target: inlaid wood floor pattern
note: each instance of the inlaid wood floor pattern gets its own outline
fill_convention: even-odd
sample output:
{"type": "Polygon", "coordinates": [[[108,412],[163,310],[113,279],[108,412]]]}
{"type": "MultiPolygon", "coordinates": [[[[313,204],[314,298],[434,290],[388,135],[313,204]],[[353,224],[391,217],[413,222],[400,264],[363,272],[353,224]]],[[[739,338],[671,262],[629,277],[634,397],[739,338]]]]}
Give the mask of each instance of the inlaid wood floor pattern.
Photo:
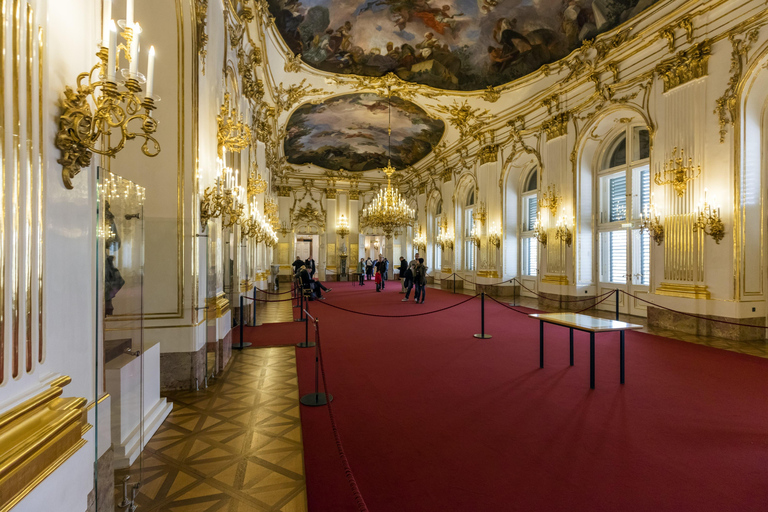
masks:
{"type": "MultiPolygon", "coordinates": [[[[116,505],[122,500],[122,479],[130,473],[132,482],[139,480],[140,471],[142,484],[137,498],[138,510],[149,512],[277,511],[298,512],[307,510],[303,462],[303,450],[294,347],[269,347],[234,352],[232,362],[205,390],[172,393],[168,397],[174,404],[174,410],[148,443],[142,455],[143,461],[137,460],[129,469],[116,471],[116,505]]],[[[264,307],[264,320],[292,315],[290,301],[264,307]]]]}

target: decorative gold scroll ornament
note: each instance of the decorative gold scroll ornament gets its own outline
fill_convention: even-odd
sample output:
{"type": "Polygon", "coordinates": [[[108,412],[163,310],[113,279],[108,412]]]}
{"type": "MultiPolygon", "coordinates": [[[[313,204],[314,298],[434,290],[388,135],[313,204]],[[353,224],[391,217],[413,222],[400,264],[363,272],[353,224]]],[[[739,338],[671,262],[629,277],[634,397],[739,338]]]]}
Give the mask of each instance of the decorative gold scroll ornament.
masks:
{"type": "Polygon", "coordinates": [[[702,167],[698,166],[694,167],[692,163],[693,159],[689,157],[685,166],[684,151],[681,147],[679,156],[676,156],[678,148],[677,146],[673,148],[671,157],[668,161],[664,163],[663,172],[656,172],[654,176],[654,184],[661,186],[671,184],[673,187],[678,197],[682,197],[686,190],[688,182],[693,180],[700,176],[702,167]]]}
{"type": "Polygon", "coordinates": [[[542,198],[538,200],[538,208],[548,208],[553,216],[556,215],[558,207],[562,199],[562,196],[557,195],[555,185],[549,185],[546,190],[547,191],[542,194],[542,198]]]}
{"type": "Polygon", "coordinates": [[[56,136],[55,146],[63,152],[57,162],[63,165],[62,176],[66,189],[73,189],[72,180],[82,168],[90,166],[92,152],[112,158],[123,149],[127,140],[139,137],[144,139],[141,149],[146,156],[155,157],[161,150],[159,143],[153,136],[159,123],[150,115],[155,108],[155,99],[147,95],[141,100],[138,95],[142,90],[138,78],[128,78],[125,83],[126,91],[119,91],[116,81],[108,79],[108,49],[102,47],[96,55],[101,61],[88,72],[78,74],[76,91],[66,85],[59,122],[59,131],[56,136]],[[128,126],[139,122],[138,131],[132,131],[128,126]],[[99,80],[94,81],[94,73],[99,70],[99,80]],[[119,131],[119,136],[113,137],[114,131],[119,131]],[[98,148],[100,138],[103,146],[98,148]]]}
{"type": "Polygon", "coordinates": [[[249,146],[251,139],[251,132],[249,127],[242,122],[242,116],[238,116],[236,108],[232,107],[230,112],[230,98],[229,93],[225,93],[224,101],[220,108],[220,114],[217,115],[217,124],[218,128],[217,132],[218,154],[221,159],[225,148],[231,151],[236,152],[242,151],[249,146]]]}

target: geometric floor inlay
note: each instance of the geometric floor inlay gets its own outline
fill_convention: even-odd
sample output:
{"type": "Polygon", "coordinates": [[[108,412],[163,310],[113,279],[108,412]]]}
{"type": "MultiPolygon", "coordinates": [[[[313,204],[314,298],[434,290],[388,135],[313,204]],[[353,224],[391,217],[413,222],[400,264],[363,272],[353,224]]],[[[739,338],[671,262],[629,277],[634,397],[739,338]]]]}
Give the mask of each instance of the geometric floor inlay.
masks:
{"type": "Polygon", "coordinates": [[[303,461],[303,452],[294,346],[251,349],[234,352],[230,364],[205,390],[177,392],[168,395],[174,406],[173,411],[148,443],[143,453],[143,461],[137,460],[129,469],[115,471],[116,504],[122,500],[122,478],[129,473],[134,482],[141,476],[142,485],[136,501],[140,511],[200,512],[215,511],[239,512],[252,511],[307,511],[303,461]]]}

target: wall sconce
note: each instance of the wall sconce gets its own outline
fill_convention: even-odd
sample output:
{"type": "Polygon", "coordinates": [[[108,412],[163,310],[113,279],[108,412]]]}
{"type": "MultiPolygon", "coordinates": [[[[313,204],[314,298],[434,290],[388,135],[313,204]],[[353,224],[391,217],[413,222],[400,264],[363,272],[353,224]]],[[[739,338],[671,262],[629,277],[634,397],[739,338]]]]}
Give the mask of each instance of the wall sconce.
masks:
{"type": "Polygon", "coordinates": [[[546,246],[547,244],[547,235],[546,231],[541,224],[540,211],[538,211],[536,220],[534,224],[534,236],[541,245],[546,246]]]}
{"type": "Polygon", "coordinates": [[[288,233],[292,231],[292,229],[290,225],[285,221],[283,221],[279,230],[279,231],[284,238],[288,233]]]}
{"type": "Polygon", "coordinates": [[[247,237],[254,238],[257,243],[265,242],[267,246],[271,247],[277,244],[277,236],[269,220],[258,211],[258,202],[252,201],[249,207],[249,212],[247,216],[241,219],[241,235],[243,238],[247,237]]]}
{"type": "Polygon", "coordinates": [[[341,236],[342,240],[350,233],[349,223],[345,215],[342,213],[337,221],[336,229],[336,233],[341,236]]]}
{"type": "Polygon", "coordinates": [[[481,238],[480,233],[478,229],[477,224],[474,224],[469,239],[475,246],[479,248],[481,244],[481,238]]]}
{"type": "Polygon", "coordinates": [[[126,19],[118,22],[123,29],[120,35],[125,39],[125,44],[117,45],[117,27],[111,17],[111,3],[110,8],[104,10],[104,29],[100,51],[95,55],[101,60],[90,71],[78,75],[76,91],[66,85],[55,143],[56,147],[62,151],[62,156],[57,160],[63,167],[62,176],[65,187],[72,190],[72,180],[82,168],[90,166],[92,153],[114,158],[123,148],[127,140],[138,138],[144,139],[141,149],[146,156],[155,157],[161,150],[159,143],[153,136],[159,124],[151,115],[159,98],[153,95],[155,50],[151,46],[149,51],[146,77],[138,71],[139,24],[133,22],[132,3],[127,7],[126,19]],[[124,91],[119,90],[115,75],[120,63],[119,49],[124,49],[124,55],[129,64],[129,69],[121,69],[121,76],[125,78],[124,91]],[[138,96],[146,82],[146,90],[142,100],[138,96]],[[94,82],[94,72],[99,69],[99,79],[94,82]],[[135,132],[128,125],[136,125],[135,132]],[[119,131],[115,137],[113,130],[119,131]],[[98,147],[100,139],[102,147],[98,147]]]}
{"type": "Polygon", "coordinates": [[[245,200],[245,190],[237,184],[239,180],[238,173],[230,168],[222,168],[223,164],[220,159],[215,186],[206,188],[200,207],[201,226],[204,231],[209,220],[215,218],[222,217],[222,228],[229,228],[240,222],[243,215],[245,200]]]}
{"type": "MultiPolygon", "coordinates": [[[[268,186],[267,182],[262,178],[260,172],[259,173],[255,164],[254,164],[251,171],[247,181],[247,188],[249,197],[256,195],[262,194],[267,190],[268,186]]],[[[266,208],[266,202],[265,204],[265,210],[266,208]]]]}
{"type": "Polygon", "coordinates": [[[539,209],[544,208],[548,208],[553,216],[556,215],[557,210],[562,199],[562,197],[557,195],[555,185],[549,185],[546,190],[542,195],[538,202],[539,209]]]}
{"type": "Polygon", "coordinates": [[[494,223],[489,230],[488,239],[490,244],[494,245],[497,249],[500,248],[501,242],[501,230],[494,221],[494,223]]]}
{"type": "Polygon", "coordinates": [[[379,240],[377,239],[376,238],[373,242],[373,244],[375,251],[378,251],[380,246],[379,240]]]}
{"type": "Polygon", "coordinates": [[[224,97],[224,101],[220,108],[220,112],[217,116],[217,131],[218,153],[220,159],[223,155],[223,149],[227,149],[234,152],[239,152],[248,147],[251,141],[251,135],[250,128],[242,122],[242,114],[238,118],[235,106],[230,111],[230,100],[229,93],[225,93],[224,97]]]}
{"type": "Polygon", "coordinates": [[[454,245],[454,234],[452,230],[448,232],[447,228],[443,228],[445,229],[439,234],[437,238],[437,242],[440,246],[443,251],[447,248],[453,249],[454,245]]]}
{"type": "Polygon", "coordinates": [[[675,156],[677,152],[678,148],[674,147],[671,157],[668,161],[664,163],[663,172],[656,172],[654,176],[654,184],[661,185],[671,184],[679,197],[683,196],[686,190],[688,181],[689,182],[701,175],[701,167],[692,165],[692,158],[688,158],[687,165],[684,165],[684,151],[681,147],[679,157],[675,156]]]}
{"type": "Polygon", "coordinates": [[[706,199],[707,189],[705,189],[703,205],[697,206],[697,217],[693,229],[694,231],[701,230],[706,234],[712,237],[718,245],[724,237],[724,225],[720,217],[720,207],[718,204],[717,208],[712,208],[706,199]]]}
{"type": "Polygon", "coordinates": [[[563,208],[563,213],[560,218],[557,222],[556,227],[556,234],[555,232],[556,239],[561,240],[569,247],[572,245],[572,234],[568,227],[568,223],[567,218],[565,214],[565,210],[563,208]]]}
{"type": "Polygon", "coordinates": [[[414,237],[413,242],[414,247],[418,250],[426,250],[427,243],[426,236],[422,233],[422,229],[420,226],[418,235],[414,237]]]}
{"type": "Polygon", "coordinates": [[[473,219],[477,222],[484,226],[487,218],[487,210],[484,202],[481,201],[474,211],[473,215],[473,219]]]}
{"type": "Polygon", "coordinates": [[[653,194],[651,194],[651,200],[650,204],[646,206],[644,210],[641,214],[641,220],[640,229],[641,233],[648,229],[650,237],[658,246],[664,241],[664,228],[660,221],[656,207],[653,201],[653,194]]]}

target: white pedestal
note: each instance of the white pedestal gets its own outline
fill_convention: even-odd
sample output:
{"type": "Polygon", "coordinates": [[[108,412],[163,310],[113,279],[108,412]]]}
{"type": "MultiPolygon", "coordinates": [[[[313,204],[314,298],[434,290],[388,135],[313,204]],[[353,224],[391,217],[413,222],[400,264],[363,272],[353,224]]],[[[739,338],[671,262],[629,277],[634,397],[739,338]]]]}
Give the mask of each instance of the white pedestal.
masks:
{"type": "Polygon", "coordinates": [[[106,390],[111,396],[111,428],[114,451],[114,465],[116,469],[128,467],[134,462],[146,444],[172,410],[172,404],[166,402],[165,398],[160,398],[160,345],[156,344],[147,348],[144,353],[138,357],[128,354],[123,354],[106,364],[106,390]],[[143,442],[140,427],[143,419],[143,442]],[[143,382],[141,368],[144,364],[143,382]],[[141,401],[143,391],[143,412],[141,401]]]}

